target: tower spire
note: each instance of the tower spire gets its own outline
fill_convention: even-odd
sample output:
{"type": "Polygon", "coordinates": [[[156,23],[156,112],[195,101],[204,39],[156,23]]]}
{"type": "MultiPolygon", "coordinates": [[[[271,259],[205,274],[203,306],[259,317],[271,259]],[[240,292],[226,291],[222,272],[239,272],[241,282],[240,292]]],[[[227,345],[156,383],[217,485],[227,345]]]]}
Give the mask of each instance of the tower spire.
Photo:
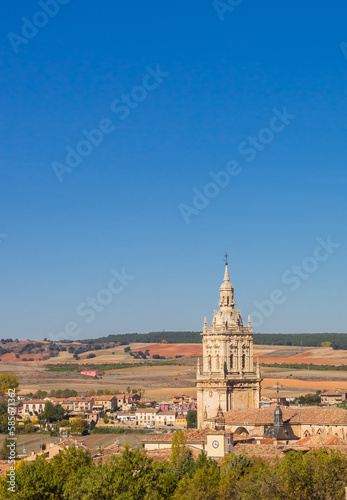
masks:
{"type": "Polygon", "coordinates": [[[224,283],[229,283],[230,281],[228,270],[228,255],[227,253],[224,255],[225,259],[225,270],[224,279],[224,283]]]}
{"type": "Polygon", "coordinates": [[[234,308],[235,303],[233,295],[234,288],[230,281],[228,270],[228,263],[227,259],[228,255],[226,252],[225,257],[225,270],[223,282],[220,288],[220,299],[219,306],[225,308],[229,309],[234,308]]]}

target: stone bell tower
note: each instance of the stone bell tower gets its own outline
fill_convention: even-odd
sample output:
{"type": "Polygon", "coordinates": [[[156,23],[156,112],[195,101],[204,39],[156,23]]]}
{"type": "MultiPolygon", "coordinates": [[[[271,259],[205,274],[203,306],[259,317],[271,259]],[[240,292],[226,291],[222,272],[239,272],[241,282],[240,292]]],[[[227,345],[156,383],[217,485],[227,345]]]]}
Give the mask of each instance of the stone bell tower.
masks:
{"type": "Polygon", "coordinates": [[[248,320],[248,326],[244,328],[240,311],[235,309],[234,288],[229,279],[228,264],[226,260],[224,280],[220,288],[219,310],[214,310],[212,326],[208,328],[205,316],[202,335],[203,339],[203,360],[201,365],[198,359],[196,383],[197,391],[198,421],[198,428],[204,427],[204,420],[216,417],[219,408],[224,412],[234,409],[247,408],[259,408],[261,381],[259,365],[254,370],[253,357],[253,333],[250,318],[248,320]]]}

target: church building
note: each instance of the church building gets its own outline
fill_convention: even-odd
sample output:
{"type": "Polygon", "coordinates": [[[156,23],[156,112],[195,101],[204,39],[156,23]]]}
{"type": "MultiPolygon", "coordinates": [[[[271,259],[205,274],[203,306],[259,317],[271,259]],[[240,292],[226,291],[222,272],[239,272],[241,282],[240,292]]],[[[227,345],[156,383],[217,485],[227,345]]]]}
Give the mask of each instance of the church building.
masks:
{"type": "Polygon", "coordinates": [[[208,328],[205,316],[202,335],[203,339],[203,356],[202,365],[198,359],[196,380],[198,416],[198,428],[203,428],[206,421],[215,417],[219,411],[225,412],[235,409],[250,409],[259,408],[261,381],[259,365],[255,369],[253,359],[253,333],[250,318],[248,320],[248,326],[244,328],[240,311],[235,309],[234,288],[229,279],[228,264],[226,260],[224,280],[220,288],[219,310],[215,310],[213,315],[212,326],[208,328]]]}

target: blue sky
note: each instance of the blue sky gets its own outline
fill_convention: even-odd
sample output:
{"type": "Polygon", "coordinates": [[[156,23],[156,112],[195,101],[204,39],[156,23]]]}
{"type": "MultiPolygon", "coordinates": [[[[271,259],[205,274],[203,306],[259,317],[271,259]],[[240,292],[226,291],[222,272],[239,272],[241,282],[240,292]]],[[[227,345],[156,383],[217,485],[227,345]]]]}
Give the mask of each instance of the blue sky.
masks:
{"type": "Polygon", "coordinates": [[[230,276],[245,323],[251,313],[257,332],[346,332],[346,134],[347,102],[345,88],[347,61],[339,44],[347,42],[347,5],[343,2],[260,2],[244,0],[220,13],[212,1],[168,2],[95,2],[76,0],[54,3],[44,0],[9,3],[1,19],[2,69],[0,98],[2,115],[0,209],[1,337],[35,338],[54,337],[94,337],[113,333],[201,329],[205,313],[210,324],[223,275],[223,254],[228,250],[230,276]],[[67,148],[82,151],[77,167],[66,164],[67,148]],[[98,145],[80,144],[92,130],[101,128],[105,131],[93,136],[98,145]],[[230,177],[224,187],[215,185],[210,172],[230,177]],[[226,166],[237,162],[238,167],[229,176],[226,166]],[[304,266],[305,271],[293,271],[292,266],[304,266]],[[288,113],[291,119],[274,117],[288,113]]]}

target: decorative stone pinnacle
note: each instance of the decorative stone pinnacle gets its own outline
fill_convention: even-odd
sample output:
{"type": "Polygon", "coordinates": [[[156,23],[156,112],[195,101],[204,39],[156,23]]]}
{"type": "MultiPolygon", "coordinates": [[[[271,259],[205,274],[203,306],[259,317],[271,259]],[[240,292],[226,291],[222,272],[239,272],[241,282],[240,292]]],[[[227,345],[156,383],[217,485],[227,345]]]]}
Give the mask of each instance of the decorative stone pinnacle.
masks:
{"type": "Polygon", "coordinates": [[[230,281],[228,270],[228,264],[226,261],[225,266],[224,282],[225,283],[229,283],[230,281]]]}

